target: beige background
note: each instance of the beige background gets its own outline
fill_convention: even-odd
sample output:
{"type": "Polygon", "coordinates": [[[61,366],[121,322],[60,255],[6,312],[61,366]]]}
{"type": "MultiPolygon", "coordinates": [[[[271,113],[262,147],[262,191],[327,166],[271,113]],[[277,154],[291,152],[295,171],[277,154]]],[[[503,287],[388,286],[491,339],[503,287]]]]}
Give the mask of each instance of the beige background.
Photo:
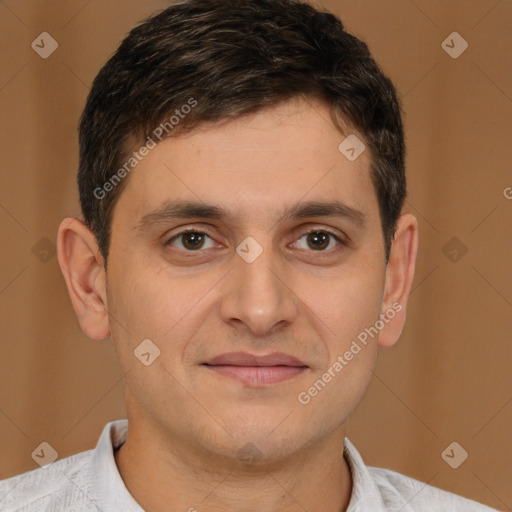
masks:
{"type": "MultiPolygon", "coordinates": [[[[512,112],[511,36],[512,4],[509,0],[325,0],[323,5],[341,16],[349,30],[367,41],[377,60],[396,83],[404,101],[408,144],[409,210],[418,216],[420,227],[420,249],[406,327],[398,346],[381,353],[370,390],[350,421],[348,435],[361,452],[367,464],[388,467],[503,510],[512,509],[512,373],[510,369],[512,357],[512,201],[504,197],[512,185],[510,127],[512,112]],[[440,454],[454,440],[468,451],[469,457],[457,470],[449,467],[440,454]],[[440,45],[455,30],[470,44],[467,50],[455,60],[440,45]]],[[[1,127],[1,169],[0,222],[2,239],[0,286],[1,323],[0,380],[0,479],[36,467],[30,453],[43,441],[49,442],[62,457],[94,446],[105,422],[124,416],[122,375],[109,341],[90,341],[80,332],[54,252],[57,227],[62,217],[79,214],[76,184],[77,156],[77,123],[93,77],[127,31],[140,19],[170,4],[164,1],[8,0],[0,3],[1,47],[0,85],[1,127]],[[42,31],[49,32],[60,46],[48,59],[42,59],[30,46],[42,31]]]]}

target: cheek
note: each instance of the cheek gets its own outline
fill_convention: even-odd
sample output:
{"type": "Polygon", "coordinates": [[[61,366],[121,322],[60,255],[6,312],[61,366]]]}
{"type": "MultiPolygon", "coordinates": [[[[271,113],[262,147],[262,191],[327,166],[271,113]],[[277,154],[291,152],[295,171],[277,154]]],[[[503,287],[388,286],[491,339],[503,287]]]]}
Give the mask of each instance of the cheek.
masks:
{"type": "Polygon", "coordinates": [[[361,400],[371,380],[377,356],[377,336],[368,336],[365,330],[374,325],[379,318],[380,308],[380,299],[379,290],[370,279],[365,287],[361,287],[361,281],[357,279],[347,279],[323,289],[325,293],[310,295],[308,305],[321,320],[316,329],[322,332],[322,340],[327,354],[321,367],[316,368],[309,381],[300,390],[296,400],[309,411],[309,418],[316,418],[322,424],[321,428],[327,431],[346,419],[361,400]]]}
{"type": "Polygon", "coordinates": [[[323,367],[316,370],[310,381],[301,391],[298,402],[308,410],[311,417],[318,417],[327,430],[346,418],[355,408],[363,396],[370,382],[377,355],[377,337],[365,336],[365,330],[374,325],[379,318],[384,278],[383,270],[369,267],[348,267],[309,294],[307,305],[321,320],[322,338],[330,357],[323,367]]]}
{"type": "Polygon", "coordinates": [[[311,318],[316,319],[317,327],[323,334],[331,359],[344,352],[354,338],[366,328],[374,324],[379,317],[384,278],[383,273],[367,268],[358,268],[353,267],[344,269],[336,275],[321,281],[316,280],[313,287],[310,279],[304,279],[299,293],[305,304],[314,313],[311,318]]]}
{"type": "Polygon", "coordinates": [[[127,376],[127,385],[129,392],[139,404],[151,404],[152,410],[162,407],[171,400],[175,409],[177,399],[186,400],[186,395],[181,392],[178,382],[184,382],[186,369],[183,365],[183,354],[197,327],[203,321],[204,297],[214,284],[189,276],[182,279],[166,276],[163,272],[143,271],[139,266],[137,272],[113,272],[110,281],[111,294],[113,299],[109,306],[112,336],[122,367],[127,376]],[[150,352],[150,364],[146,366],[140,357],[150,352]],[[125,275],[136,276],[126,280],[125,275]],[[164,391],[173,389],[172,393],[168,394],[164,391]],[[152,344],[147,345],[148,338],[152,344]]]}
{"type": "Polygon", "coordinates": [[[180,351],[194,331],[194,327],[201,322],[208,294],[218,280],[219,277],[211,276],[205,280],[205,276],[170,276],[163,271],[148,269],[134,262],[129,271],[127,267],[112,272],[108,281],[110,291],[109,310],[112,326],[116,332],[115,339],[122,339],[124,347],[128,345],[132,351],[143,339],[150,338],[163,351],[180,351]],[[129,339],[129,345],[125,342],[129,339]]]}

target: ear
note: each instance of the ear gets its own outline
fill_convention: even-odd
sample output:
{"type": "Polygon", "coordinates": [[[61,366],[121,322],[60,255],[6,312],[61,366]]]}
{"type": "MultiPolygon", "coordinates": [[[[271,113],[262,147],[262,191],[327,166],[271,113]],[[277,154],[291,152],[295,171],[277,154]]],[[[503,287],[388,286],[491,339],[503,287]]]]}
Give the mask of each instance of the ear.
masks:
{"type": "Polygon", "coordinates": [[[57,252],[59,264],[64,277],[74,310],[84,334],[93,339],[104,339],[110,336],[108,316],[106,289],[106,276],[104,268],[104,261],[99,250],[94,233],[81,220],[74,218],[66,218],[60,223],[57,239],[57,252]]]}
{"type": "Polygon", "coordinates": [[[397,228],[391,249],[390,256],[386,270],[385,285],[381,315],[384,320],[384,327],[379,333],[378,348],[388,348],[394,345],[398,340],[405,324],[407,303],[414,276],[418,244],[418,227],[417,220],[412,214],[402,214],[397,223],[397,228]]]}

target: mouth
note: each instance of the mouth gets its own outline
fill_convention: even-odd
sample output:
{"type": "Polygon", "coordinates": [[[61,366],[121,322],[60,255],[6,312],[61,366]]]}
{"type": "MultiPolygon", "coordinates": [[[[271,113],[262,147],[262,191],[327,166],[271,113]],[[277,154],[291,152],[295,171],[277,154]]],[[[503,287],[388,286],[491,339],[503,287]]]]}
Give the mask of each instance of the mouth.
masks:
{"type": "Polygon", "coordinates": [[[256,355],[243,352],[234,352],[220,355],[202,364],[203,367],[218,374],[238,381],[251,386],[265,386],[285,381],[293,378],[307,371],[309,368],[305,363],[293,356],[286,354],[277,352],[265,355],[256,355]]]}

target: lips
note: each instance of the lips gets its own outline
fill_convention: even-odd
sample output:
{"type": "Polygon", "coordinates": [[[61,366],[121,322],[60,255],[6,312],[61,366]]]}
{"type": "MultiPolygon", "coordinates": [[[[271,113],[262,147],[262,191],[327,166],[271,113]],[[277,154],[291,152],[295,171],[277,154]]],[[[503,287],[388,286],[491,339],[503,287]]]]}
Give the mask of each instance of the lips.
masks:
{"type": "Polygon", "coordinates": [[[242,352],[233,352],[219,355],[202,364],[206,368],[216,373],[239,381],[247,385],[256,386],[267,386],[288,380],[306,371],[308,367],[306,364],[297,358],[288,354],[277,352],[265,355],[259,355],[242,352]]]}
{"type": "Polygon", "coordinates": [[[219,355],[203,364],[214,366],[222,365],[239,366],[267,367],[274,366],[306,367],[307,365],[297,358],[287,354],[277,352],[265,355],[254,355],[243,352],[233,352],[219,355]]]}

